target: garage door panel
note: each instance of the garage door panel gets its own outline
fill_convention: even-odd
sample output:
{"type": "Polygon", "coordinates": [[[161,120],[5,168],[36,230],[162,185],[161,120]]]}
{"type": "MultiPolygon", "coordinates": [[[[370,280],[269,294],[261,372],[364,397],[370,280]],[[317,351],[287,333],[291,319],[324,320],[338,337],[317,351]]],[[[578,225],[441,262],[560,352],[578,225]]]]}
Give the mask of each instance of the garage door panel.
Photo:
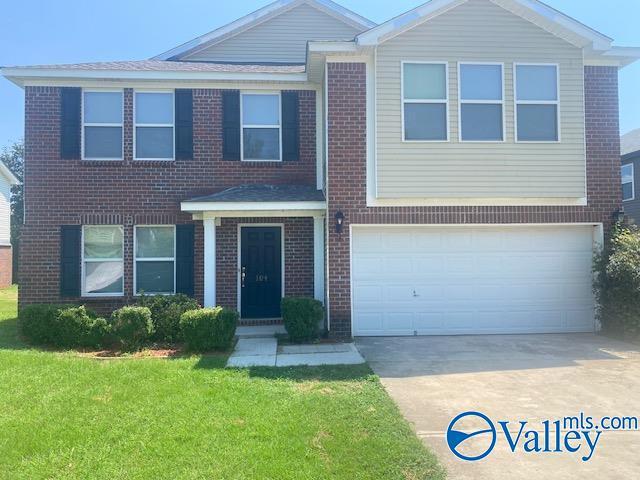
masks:
{"type": "Polygon", "coordinates": [[[352,241],[353,321],[355,335],[467,334],[479,333],[534,333],[576,331],[593,331],[594,324],[591,264],[593,252],[593,226],[569,226],[546,227],[445,227],[396,227],[354,228],[352,241]]]}

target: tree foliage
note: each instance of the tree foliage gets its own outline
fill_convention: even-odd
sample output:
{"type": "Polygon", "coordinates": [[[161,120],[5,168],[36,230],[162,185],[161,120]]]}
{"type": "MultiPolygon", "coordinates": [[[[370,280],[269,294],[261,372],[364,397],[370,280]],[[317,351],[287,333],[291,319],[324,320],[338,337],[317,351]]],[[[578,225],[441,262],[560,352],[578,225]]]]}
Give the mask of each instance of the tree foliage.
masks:
{"type": "MultiPolygon", "coordinates": [[[[13,275],[14,281],[18,279],[18,263],[21,233],[24,220],[24,200],[23,185],[12,186],[11,213],[11,243],[13,247],[13,275]]],[[[16,176],[22,182],[24,174],[24,142],[21,140],[3,148],[2,152],[0,152],[0,159],[16,176]]]]}
{"type": "Polygon", "coordinates": [[[626,225],[618,224],[613,229],[609,240],[604,250],[596,256],[595,263],[596,278],[594,288],[598,304],[598,315],[604,330],[611,333],[623,335],[628,338],[640,338],[640,229],[634,225],[626,225]]]}

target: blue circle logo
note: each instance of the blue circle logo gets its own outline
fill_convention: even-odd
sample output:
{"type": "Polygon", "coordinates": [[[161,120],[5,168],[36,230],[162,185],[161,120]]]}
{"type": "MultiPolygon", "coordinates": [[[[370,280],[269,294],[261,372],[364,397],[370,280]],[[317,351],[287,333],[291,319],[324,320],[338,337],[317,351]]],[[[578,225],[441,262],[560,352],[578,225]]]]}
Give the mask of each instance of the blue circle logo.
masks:
{"type": "Polygon", "coordinates": [[[459,415],[452,420],[447,430],[447,443],[452,453],[462,460],[469,461],[477,461],[482,459],[489,455],[495,446],[497,438],[497,434],[496,429],[492,421],[484,414],[477,412],[466,412],[459,415]]]}

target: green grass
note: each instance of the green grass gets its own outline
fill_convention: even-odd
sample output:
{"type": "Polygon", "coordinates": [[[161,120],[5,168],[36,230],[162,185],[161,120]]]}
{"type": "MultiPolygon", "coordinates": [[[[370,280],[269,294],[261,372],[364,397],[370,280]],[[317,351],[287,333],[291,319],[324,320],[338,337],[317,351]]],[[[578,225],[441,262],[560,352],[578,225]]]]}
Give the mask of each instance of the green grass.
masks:
{"type": "Polygon", "coordinates": [[[278,479],[440,479],[445,476],[434,457],[427,452],[367,366],[276,369],[224,369],[225,357],[196,357],[171,360],[148,359],[100,360],[79,357],[72,353],[41,352],[24,346],[16,332],[16,289],[0,291],[0,478],[5,479],[278,479]]]}

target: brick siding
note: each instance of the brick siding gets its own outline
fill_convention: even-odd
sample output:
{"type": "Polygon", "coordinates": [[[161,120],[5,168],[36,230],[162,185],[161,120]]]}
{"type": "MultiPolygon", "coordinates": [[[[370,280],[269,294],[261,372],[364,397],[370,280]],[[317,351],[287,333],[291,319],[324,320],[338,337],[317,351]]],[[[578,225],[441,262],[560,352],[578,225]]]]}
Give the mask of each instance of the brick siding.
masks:
{"type": "MultiPolygon", "coordinates": [[[[89,300],[83,302],[101,311],[111,309],[130,301],[133,290],[133,226],[137,224],[176,224],[193,223],[190,215],[180,211],[180,202],[186,199],[215,192],[239,184],[258,184],[263,183],[316,185],[316,159],[316,100],[314,91],[300,91],[300,160],[292,162],[261,162],[257,163],[222,160],[221,140],[222,136],[222,90],[197,89],[193,95],[194,129],[194,159],[182,161],[133,161],[133,89],[124,89],[124,161],[88,161],[60,159],[60,87],[26,87],[25,92],[25,200],[26,222],[23,229],[20,256],[20,305],[59,301],[59,251],[60,225],[88,224],[125,226],[125,298],[89,300]]],[[[195,251],[195,294],[203,302],[203,222],[196,222],[195,251]]]]}
{"type": "Polygon", "coordinates": [[[344,232],[339,236],[334,229],[329,229],[327,249],[328,261],[328,294],[332,335],[339,337],[351,337],[351,320],[349,230],[349,224],[449,224],[484,223],[488,224],[602,222],[606,228],[610,225],[613,214],[621,205],[618,97],[618,76],[616,67],[585,67],[585,88],[587,179],[588,206],[519,206],[395,207],[366,208],[366,69],[364,63],[329,63],[328,68],[329,149],[328,182],[328,215],[330,219],[340,209],[345,215],[344,232]]]}

